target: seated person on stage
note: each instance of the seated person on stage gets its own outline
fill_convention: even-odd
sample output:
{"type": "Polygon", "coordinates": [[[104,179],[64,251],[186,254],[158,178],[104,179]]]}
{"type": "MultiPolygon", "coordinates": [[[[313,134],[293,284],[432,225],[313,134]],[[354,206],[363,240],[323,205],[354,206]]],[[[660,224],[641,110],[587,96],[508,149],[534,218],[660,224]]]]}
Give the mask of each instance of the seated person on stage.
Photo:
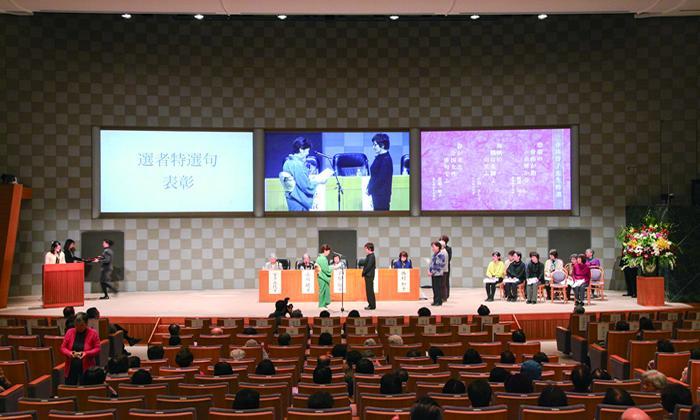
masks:
{"type": "Polygon", "coordinates": [[[57,264],[66,264],[65,256],[62,250],[61,245],[59,241],[53,241],[50,245],[50,250],[45,254],[45,258],[44,265],[57,264]]]}
{"type": "Polygon", "coordinates": [[[492,254],[492,261],[489,262],[486,272],[486,277],[484,281],[487,296],[486,301],[491,302],[493,301],[497,284],[502,282],[506,274],[505,262],[501,261],[501,253],[495,250],[492,254]]]}
{"type": "Polygon", "coordinates": [[[310,258],[308,254],[304,254],[301,261],[297,263],[296,268],[298,270],[313,270],[314,268],[314,263],[310,258]]]}
{"type": "Polygon", "coordinates": [[[595,254],[593,250],[589,248],[590,249],[586,249],[585,254],[586,264],[590,267],[601,267],[601,261],[593,255],[595,254]]]}
{"type": "Polygon", "coordinates": [[[341,258],[339,254],[333,254],[332,262],[331,264],[331,268],[332,270],[345,269],[347,268],[345,263],[341,258]]]}
{"type": "Polygon", "coordinates": [[[591,279],[591,274],[590,267],[585,264],[585,255],[581,254],[577,256],[577,262],[573,266],[572,273],[573,287],[576,303],[576,305],[584,306],[585,294],[591,279]]]}
{"type": "Polygon", "coordinates": [[[559,270],[563,270],[564,268],[562,260],[558,258],[558,253],[556,249],[551,249],[548,254],[548,258],[544,264],[544,272],[545,288],[547,295],[547,299],[551,299],[551,290],[549,285],[552,281],[554,271],[559,270]]]}
{"type": "Polygon", "coordinates": [[[399,259],[395,260],[392,268],[397,269],[408,269],[412,268],[412,262],[409,260],[408,255],[406,251],[401,251],[399,254],[399,259]]]}
{"type": "Polygon", "coordinates": [[[526,280],[526,265],[521,261],[522,255],[519,251],[516,251],[513,257],[513,261],[508,266],[506,271],[505,286],[505,290],[508,301],[513,302],[517,301],[518,290],[518,286],[526,280]]]}
{"type": "Polygon", "coordinates": [[[567,299],[570,300],[570,298],[573,282],[573,267],[576,263],[578,254],[571,254],[569,263],[564,266],[564,270],[567,276],[567,282],[568,284],[566,294],[567,292],[567,299]]]}
{"type": "Polygon", "coordinates": [[[526,289],[527,304],[536,304],[538,295],[538,286],[544,283],[544,265],[540,261],[540,257],[538,253],[534,251],[530,253],[530,261],[527,265],[526,270],[526,276],[527,280],[526,289]]]}
{"type": "Polygon", "coordinates": [[[268,271],[273,270],[282,270],[283,267],[279,261],[277,261],[275,254],[271,254],[268,261],[264,264],[263,269],[264,270],[268,271]]]}

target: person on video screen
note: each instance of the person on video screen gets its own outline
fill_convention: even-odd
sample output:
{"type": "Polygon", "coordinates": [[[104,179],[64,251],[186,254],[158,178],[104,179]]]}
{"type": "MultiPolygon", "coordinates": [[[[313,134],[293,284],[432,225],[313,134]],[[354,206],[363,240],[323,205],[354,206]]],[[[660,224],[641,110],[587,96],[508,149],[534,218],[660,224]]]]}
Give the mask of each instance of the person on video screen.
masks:
{"type": "Polygon", "coordinates": [[[390,209],[390,204],[392,188],[393,163],[389,151],[390,143],[388,134],[382,133],[378,133],[372,138],[373,148],[375,154],[375,158],[370,168],[370,179],[367,188],[367,194],[371,196],[374,210],[387,211],[390,209]]]}
{"type": "Polygon", "coordinates": [[[309,154],[311,146],[310,142],[304,137],[297,137],[292,143],[293,154],[288,155],[283,165],[283,171],[289,174],[293,179],[293,190],[284,192],[286,199],[289,211],[309,211],[312,205],[314,194],[318,184],[309,177],[309,169],[306,165],[306,159],[309,154]]]}

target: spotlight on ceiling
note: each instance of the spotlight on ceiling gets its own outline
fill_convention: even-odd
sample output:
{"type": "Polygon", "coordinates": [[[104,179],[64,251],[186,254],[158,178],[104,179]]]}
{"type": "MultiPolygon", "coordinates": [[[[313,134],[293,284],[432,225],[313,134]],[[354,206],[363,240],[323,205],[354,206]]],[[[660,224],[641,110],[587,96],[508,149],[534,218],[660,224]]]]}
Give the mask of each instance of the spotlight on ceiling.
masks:
{"type": "Polygon", "coordinates": [[[476,14],[472,14],[470,17],[471,20],[476,20],[480,18],[480,15],[476,14]]]}
{"type": "Polygon", "coordinates": [[[543,20],[549,17],[547,16],[549,15],[542,13],[544,14],[540,14],[536,17],[540,20],[543,20]]]}
{"type": "Polygon", "coordinates": [[[389,19],[394,20],[398,20],[399,18],[399,16],[397,15],[393,15],[389,16],[389,19]]]}
{"type": "Polygon", "coordinates": [[[204,15],[200,14],[196,14],[195,13],[194,18],[198,20],[202,20],[204,19],[204,15]]]}
{"type": "Polygon", "coordinates": [[[121,16],[122,18],[127,19],[131,19],[132,15],[128,13],[123,13],[121,16]]]}
{"type": "Polygon", "coordinates": [[[287,15],[286,15],[280,14],[282,15],[277,15],[277,18],[281,20],[285,20],[287,17],[287,15]]]}

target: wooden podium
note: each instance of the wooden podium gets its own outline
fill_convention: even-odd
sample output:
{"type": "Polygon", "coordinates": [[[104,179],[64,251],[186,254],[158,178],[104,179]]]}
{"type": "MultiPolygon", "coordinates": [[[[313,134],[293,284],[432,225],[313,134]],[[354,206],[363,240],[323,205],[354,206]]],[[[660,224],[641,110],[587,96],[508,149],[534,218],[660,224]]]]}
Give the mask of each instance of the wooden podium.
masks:
{"type": "Polygon", "coordinates": [[[637,304],[644,306],[664,306],[665,302],[665,294],[664,277],[646,277],[638,276],[636,280],[637,288],[637,304]]]}
{"type": "Polygon", "coordinates": [[[55,264],[43,265],[42,271],[43,279],[42,296],[43,308],[49,308],[72,306],[84,306],[84,263],[72,263],[70,264],[55,264]]]}

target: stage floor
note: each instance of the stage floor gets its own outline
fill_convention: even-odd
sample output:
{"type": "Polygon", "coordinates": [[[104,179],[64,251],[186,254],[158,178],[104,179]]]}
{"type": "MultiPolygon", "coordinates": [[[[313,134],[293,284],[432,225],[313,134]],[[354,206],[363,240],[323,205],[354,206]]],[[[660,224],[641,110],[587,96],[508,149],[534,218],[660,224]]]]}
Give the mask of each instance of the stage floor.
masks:
{"type": "MultiPolygon", "coordinates": [[[[122,317],[263,317],[274,311],[274,303],[258,303],[258,289],[240,289],[238,290],[218,290],[159,292],[136,292],[122,293],[108,300],[98,300],[98,294],[87,296],[84,307],[76,308],[77,312],[90,307],[97,307],[103,316],[122,317]]],[[[345,302],[345,312],[355,308],[363,315],[381,316],[402,315],[414,315],[421,306],[428,306],[434,315],[475,314],[478,306],[484,303],[490,308],[492,314],[555,314],[572,313],[574,303],[539,303],[535,305],[528,305],[521,301],[515,303],[499,300],[488,303],[484,302],[485,291],[480,288],[452,288],[450,300],[440,307],[430,307],[432,293],[430,289],[420,289],[429,300],[409,301],[377,302],[377,311],[365,311],[366,301],[345,302]]],[[[693,305],[681,303],[669,303],[661,307],[646,307],[638,305],[635,298],[623,297],[621,291],[605,291],[607,300],[603,301],[596,300],[586,307],[586,312],[629,311],[646,312],[661,309],[691,309],[693,305]]],[[[0,310],[0,315],[39,316],[60,316],[62,312],[61,308],[45,309],[41,308],[41,296],[11,298],[7,308],[0,310]]],[[[317,316],[320,310],[314,302],[292,302],[296,308],[301,309],[305,316],[317,316]]],[[[333,316],[340,315],[341,302],[336,301],[331,303],[329,309],[333,316]]]]}

